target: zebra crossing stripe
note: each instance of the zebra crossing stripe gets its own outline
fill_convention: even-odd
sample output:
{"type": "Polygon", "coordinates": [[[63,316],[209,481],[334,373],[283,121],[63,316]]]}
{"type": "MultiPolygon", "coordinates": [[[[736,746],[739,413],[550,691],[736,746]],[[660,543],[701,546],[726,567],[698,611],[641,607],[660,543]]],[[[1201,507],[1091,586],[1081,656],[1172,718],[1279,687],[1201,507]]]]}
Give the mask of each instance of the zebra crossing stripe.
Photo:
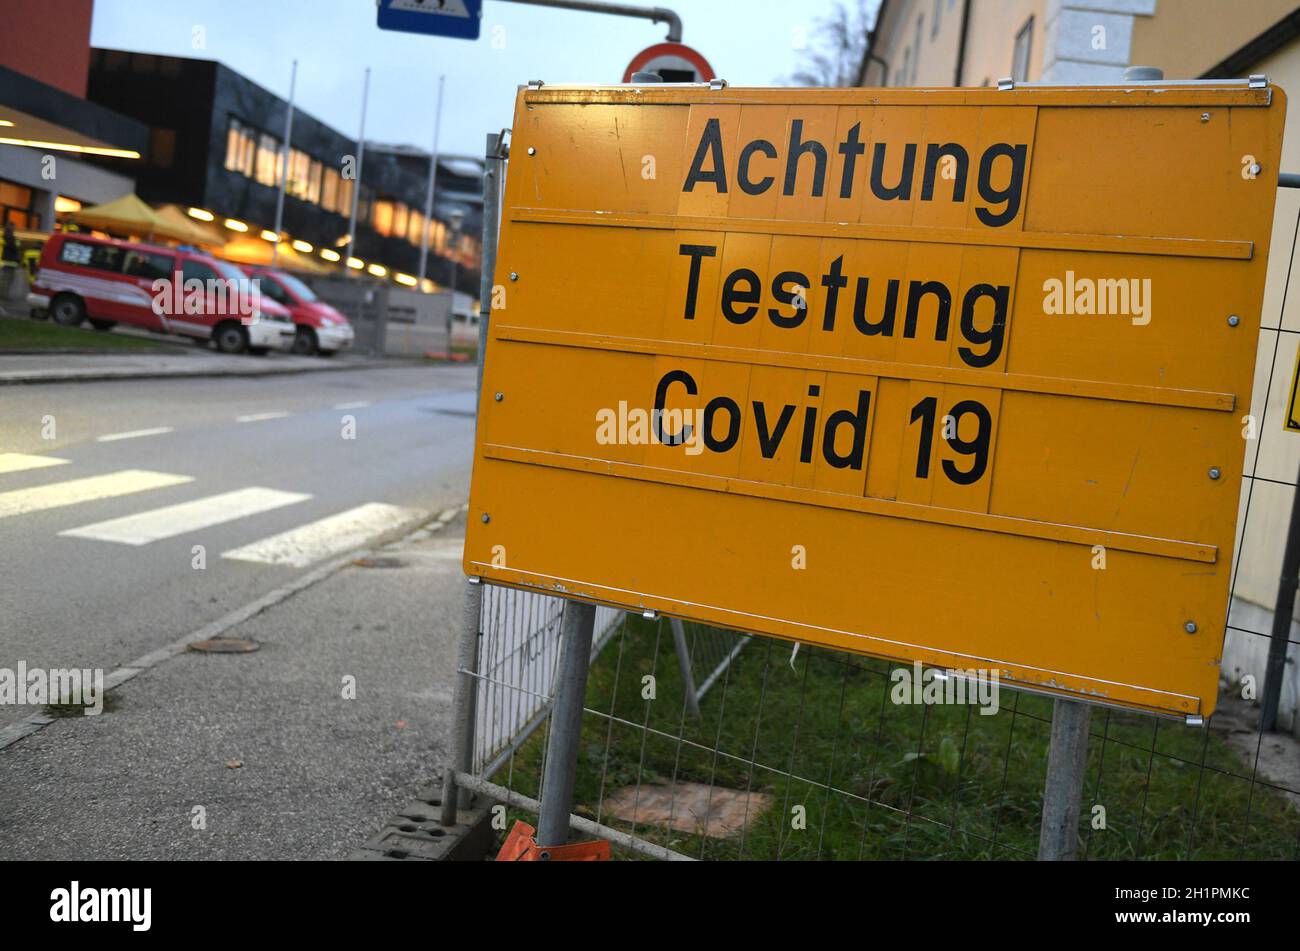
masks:
{"type": "Polygon", "coordinates": [[[67,464],[70,460],[47,456],[16,453],[0,453],[0,474],[4,474],[67,464]]]}
{"type": "Polygon", "coordinates": [[[137,546],[231,521],[311,499],[309,494],[287,492],[259,487],[250,487],[59,532],[63,536],[98,540],[137,546]]]}
{"type": "Polygon", "coordinates": [[[0,518],[25,514],[76,504],[115,497],[192,482],[194,477],[131,469],[101,475],[70,480],[32,488],[0,492],[0,518]]]}
{"type": "Polygon", "coordinates": [[[360,547],[372,538],[421,518],[426,514],[418,510],[381,503],[368,503],[357,507],[223,553],[221,557],[234,560],[297,567],[303,567],[330,556],[360,547]]]}

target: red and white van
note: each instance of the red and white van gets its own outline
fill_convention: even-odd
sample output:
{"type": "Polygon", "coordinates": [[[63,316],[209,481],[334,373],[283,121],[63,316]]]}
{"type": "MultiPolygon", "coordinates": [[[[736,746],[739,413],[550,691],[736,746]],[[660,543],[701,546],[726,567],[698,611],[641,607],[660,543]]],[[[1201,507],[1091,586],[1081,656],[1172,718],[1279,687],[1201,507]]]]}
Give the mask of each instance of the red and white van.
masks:
{"type": "Polygon", "coordinates": [[[292,352],[308,355],[317,354],[329,356],[354,344],[354,331],[346,317],[330,305],[319,299],[312,289],[292,274],[261,266],[249,266],[244,268],[249,274],[258,278],[263,297],[268,297],[288,309],[296,326],[296,337],[292,352]]]}
{"type": "Polygon", "coordinates": [[[95,329],[106,331],[120,323],[153,331],[213,341],[221,352],[262,354],[272,349],[290,351],[296,334],[288,310],[260,294],[259,284],[237,267],[193,249],[163,247],[69,233],[55,233],[45,244],[28,299],[31,306],[46,310],[53,321],[65,326],[77,326],[87,319],[95,329]]]}

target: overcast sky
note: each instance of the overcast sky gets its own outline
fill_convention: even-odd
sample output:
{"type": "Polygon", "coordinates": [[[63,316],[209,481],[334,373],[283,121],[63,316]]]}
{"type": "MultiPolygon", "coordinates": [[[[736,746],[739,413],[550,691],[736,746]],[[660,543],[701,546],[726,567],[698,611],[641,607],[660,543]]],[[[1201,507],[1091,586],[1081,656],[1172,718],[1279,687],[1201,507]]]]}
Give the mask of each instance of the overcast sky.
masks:
{"type": "MultiPolygon", "coordinates": [[[[376,25],[375,0],[96,0],[91,43],[96,46],[218,60],[281,96],[288,97],[292,59],[298,58],[297,106],[352,137],[358,133],[363,68],[372,67],[366,139],[431,147],[438,74],[447,74],[441,144],[443,153],[482,154],[484,134],[510,125],[516,86],[535,78],[553,82],[619,82],[633,54],[665,38],[665,26],[645,20],[535,7],[502,0],[485,0],[480,40],[472,41],[380,31],[376,25]],[[195,36],[203,36],[207,49],[195,49],[195,36]]],[[[638,5],[671,7],[683,17],[683,41],[704,53],[718,75],[736,85],[777,85],[796,70],[816,32],[816,22],[832,10],[836,0],[649,0],[638,5]]]]}

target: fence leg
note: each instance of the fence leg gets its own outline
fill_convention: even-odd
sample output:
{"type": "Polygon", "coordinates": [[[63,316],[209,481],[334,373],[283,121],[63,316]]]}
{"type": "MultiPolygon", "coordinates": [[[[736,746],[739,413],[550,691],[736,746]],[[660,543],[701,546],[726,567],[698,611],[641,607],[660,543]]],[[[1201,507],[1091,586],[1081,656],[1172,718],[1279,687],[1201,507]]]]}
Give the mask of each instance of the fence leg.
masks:
{"type": "Polygon", "coordinates": [[[469,807],[470,791],[457,788],[454,776],[456,770],[468,773],[472,771],[477,679],[474,675],[477,669],[481,613],[484,584],[469,584],[464,599],[463,619],[457,645],[457,670],[471,673],[458,673],[453,690],[451,757],[445,772],[441,804],[441,823],[446,827],[456,824],[458,807],[469,807]]]}
{"type": "Polygon", "coordinates": [[[1280,582],[1274,609],[1271,637],[1267,656],[1260,726],[1261,732],[1272,732],[1276,730],[1280,697],[1285,673],[1287,652],[1300,572],[1300,478],[1294,497],[1280,575],[1280,582]]]}
{"type": "Polygon", "coordinates": [[[1049,755],[1043,805],[1038,858],[1043,861],[1073,861],[1077,850],[1077,828],[1085,773],[1091,708],[1087,703],[1056,698],[1054,704],[1049,755]]]}
{"type": "Polygon", "coordinates": [[[537,843],[542,847],[567,844],[569,836],[582,718],[596,613],[594,605],[569,600],[564,606],[561,654],[557,671],[545,770],[541,792],[537,843]]]}
{"type": "Polygon", "coordinates": [[[689,651],[685,635],[684,624],[680,619],[672,618],[670,622],[686,698],[687,709],[691,716],[698,719],[700,715],[699,698],[694,680],[689,651]]]}

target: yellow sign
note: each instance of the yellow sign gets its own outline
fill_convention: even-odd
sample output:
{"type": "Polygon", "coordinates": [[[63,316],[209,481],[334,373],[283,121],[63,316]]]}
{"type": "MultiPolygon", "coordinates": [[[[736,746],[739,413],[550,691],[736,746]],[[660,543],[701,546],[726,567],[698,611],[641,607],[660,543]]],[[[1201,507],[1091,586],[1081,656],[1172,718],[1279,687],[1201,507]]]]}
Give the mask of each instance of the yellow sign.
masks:
{"type": "Polygon", "coordinates": [[[931,90],[771,90],[699,87],[546,87],[522,90],[517,102],[475,458],[465,571],[491,581],[909,662],[998,672],[1003,681],[1074,697],[1187,716],[1209,715],[1215,703],[1244,453],[1240,419],[1250,398],[1285,109],[1282,91],[1238,82],[1113,87],[931,90]]]}

